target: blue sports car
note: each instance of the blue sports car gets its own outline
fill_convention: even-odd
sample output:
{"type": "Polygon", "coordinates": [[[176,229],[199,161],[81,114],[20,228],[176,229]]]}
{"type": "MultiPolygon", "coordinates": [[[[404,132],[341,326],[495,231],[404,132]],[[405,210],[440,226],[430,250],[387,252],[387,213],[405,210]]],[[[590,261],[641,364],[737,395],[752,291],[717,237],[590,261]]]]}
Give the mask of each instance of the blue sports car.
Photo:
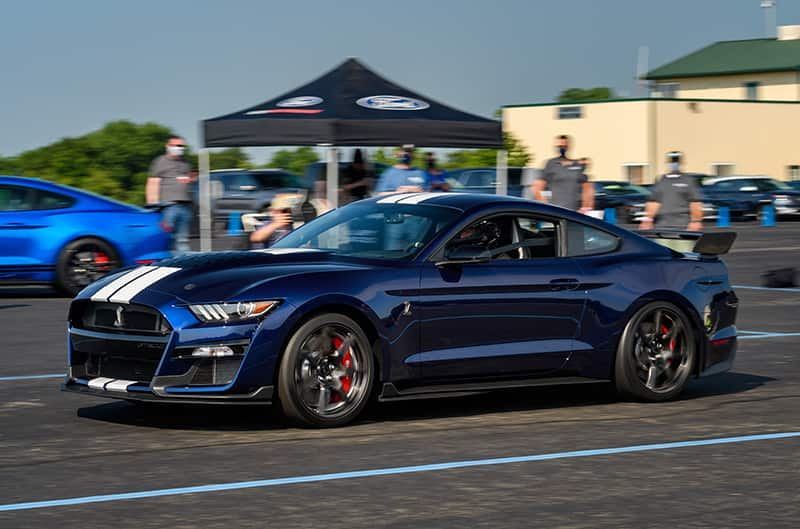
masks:
{"type": "Polygon", "coordinates": [[[120,267],[152,263],[169,256],[169,235],[161,229],[159,214],[76,189],[33,178],[0,176],[0,283],[54,283],[59,290],[71,296],[102,276],[120,267]]]}
{"type": "Polygon", "coordinates": [[[731,289],[725,264],[716,256],[730,248],[732,234],[666,233],[652,233],[675,248],[688,244],[689,253],[673,249],[626,230],[558,207],[507,196],[446,193],[393,194],[360,201],[326,214],[295,230],[268,250],[186,255],[111,275],[83,290],[71,304],[69,315],[69,372],[63,390],[134,401],[229,403],[278,403],[289,418],[302,425],[318,427],[340,426],[356,418],[370,399],[401,399],[482,392],[498,388],[551,384],[613,381],[622,394],[656,402],[678,396],[689,378],[729,370],[735,357],[737,297],[731,289]]]}

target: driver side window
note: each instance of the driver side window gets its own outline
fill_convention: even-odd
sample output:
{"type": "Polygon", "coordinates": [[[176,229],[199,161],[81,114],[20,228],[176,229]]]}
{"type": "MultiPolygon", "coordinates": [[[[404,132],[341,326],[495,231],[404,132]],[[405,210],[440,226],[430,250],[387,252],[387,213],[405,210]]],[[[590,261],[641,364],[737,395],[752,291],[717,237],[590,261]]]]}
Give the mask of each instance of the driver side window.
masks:
{"type": "Polygon", "coordinates": [[[518,260],[548,258],[553,258],[557,256],[557,232],[555,224],[550,221],[528,217],[519,217],[515,215],[508,215],[482,219],[464,228],[447,244],[445,252],[449,252],[456,248],[464,246],[474,246],[490,251],[493,260],[518,260]]]}

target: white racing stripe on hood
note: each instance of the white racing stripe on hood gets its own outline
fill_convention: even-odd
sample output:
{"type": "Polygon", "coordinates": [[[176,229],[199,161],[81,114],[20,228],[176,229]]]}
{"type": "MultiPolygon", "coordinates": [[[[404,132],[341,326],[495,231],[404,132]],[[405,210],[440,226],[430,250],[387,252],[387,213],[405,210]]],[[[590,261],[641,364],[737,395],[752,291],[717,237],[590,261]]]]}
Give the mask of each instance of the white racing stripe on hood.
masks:
{"type": "Polygon", "coordinates": [[[413,196],[401,199],[398,203],[403,204],[418,204],[429,199],[434,198],[441,195],[441,193],[437,193],[425,193],[417,194],[413,196]]]}
{"type": "Polygon", "coordinates": [[[172,267],[154,267],[153,271],[137,278],[112,295],[108,300],[110,302],[126,304],[130,303],[131,299],[137,295],[146,288],[166,277],[182,269],[172,267]]]}
{"type": "Polygon", "coordinates": [[[322,250],[314,248],[280,248],[272,249],[266,248],[268,249],[258,249],[252,251],[274,255],[280,255],[298,253],[314,252],[318,252],[322,250]]]}
{"type": "Polygon", "coordinates": [[[107,301],[112,294],[137,278],[154,270],[156,267],[148,266],[141,266],[126,273],[109,283],[94,294],[91,298],[92,301],[107,301]]]}
{"type": "Polygon", "coordinates": [[[386,204],[396,203],[402,199],[411,197],[421,194],[419,193],[402,193],[400,194],[396,194],[387,196],[378,200],[377,203],[386,204]]]}

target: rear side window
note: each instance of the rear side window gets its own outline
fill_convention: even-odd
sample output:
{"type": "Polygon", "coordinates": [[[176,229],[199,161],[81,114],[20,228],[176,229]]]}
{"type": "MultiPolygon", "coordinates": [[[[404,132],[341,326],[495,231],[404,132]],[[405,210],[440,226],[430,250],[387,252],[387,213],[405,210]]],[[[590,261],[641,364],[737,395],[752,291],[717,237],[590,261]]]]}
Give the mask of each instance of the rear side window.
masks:
{"type": "Polygon", "coordinates": [[[0,188],[0,211],[29,211],[35,209],[35,189],[21,186],[10,186],[2,185],[0,188]]]}
{"type": "Polygon", "coordinates": [[[593,255],[607,253],[616,250],[619,244],[619,240],[616,236],[595,228],[576,222],[568,221],[566,224],[567,250],[567,254],[571,257],[593,255]]]}
{"type": "Polygon", "coordinates": [[[73,198],[53,192],[39,190],[35,209],[40,210],[44,210],[63,209],[71,207],[75,202],[73,198]]]}

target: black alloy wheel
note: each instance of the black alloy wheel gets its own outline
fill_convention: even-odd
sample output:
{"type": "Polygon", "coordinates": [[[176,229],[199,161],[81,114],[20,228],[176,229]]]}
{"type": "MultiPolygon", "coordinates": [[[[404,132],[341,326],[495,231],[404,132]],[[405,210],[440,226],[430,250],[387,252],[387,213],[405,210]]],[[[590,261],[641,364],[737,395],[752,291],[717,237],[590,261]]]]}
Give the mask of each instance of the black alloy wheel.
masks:
{"type": "Polygon", "coordinates": [[[359,326],[349,318],[340,314],[324,314],[313,318],[301,326],[289,340],[281,362],[278,384],[278,394],[283,411],[290,420],[302,426],[311,427],[334,427],[343,425],[356,418],[369,401],[373,387],[374,363],[369,341],[359,326]]]}
{"type": "Polygon", "coordinates": [[[655,302],[647,305],[638,311],[627,324],[618,348],[615,369],[615,382],[618,390],[623,394],[647,401],[661,401],[673,399],[682,392],[693,370],[696,359],[696,346],[693,328],[685,314],[673,304],[665,302],[655,302]]]}
{"type": "Polygon", "coordinates": [[[64,248],[59,256],[56,267],[56,287],[64,294],[73,297],[85,287],[116,269],[120,267],[120,260],[115,249],[102,240],[94,238],[83,238],[70,243],[64,248]]]}

